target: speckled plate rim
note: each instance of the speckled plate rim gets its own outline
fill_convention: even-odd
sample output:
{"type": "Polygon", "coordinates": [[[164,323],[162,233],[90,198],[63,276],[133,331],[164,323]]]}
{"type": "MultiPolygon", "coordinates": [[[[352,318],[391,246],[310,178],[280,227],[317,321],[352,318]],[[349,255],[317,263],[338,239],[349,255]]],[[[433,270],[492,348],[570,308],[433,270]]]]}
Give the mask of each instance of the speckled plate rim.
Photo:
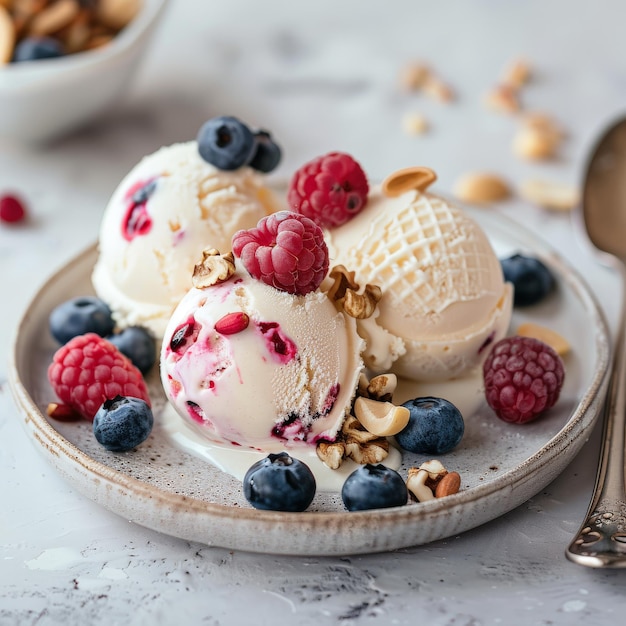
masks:
{"type": "Polygon", "coordinates": [[[606,320],[595,298],[580,275],[546,244],[524,228],[499,214],[471,212],[489,233],[491,227],[527,246],[547,262],[574,292],[588,318],[596,352],[593,378],[565,425],[544,445],[513,469],[487,482],[442,499],[405,507],[357,512],[319,512],[285,513],[226,506],[164,491],[100,463],[76,447],[58,432],[41,412],[30,393],[23,347],[29,336],[32,313],[43,293],[60,284],[68,267],[86,264],[94,254],[95,244],[87,248],[48,278],[29,303],[15,333],[9,366],[9,382],[26,430],[51,464],[80,492],[110,510],[135,523],[182,539],[234,549],[264,553],[320,556],[379,552],[419,545],[458,534],[496,518],[528,500],[558,476],[585,443],[600,413],[606,390],[611,351],[606,320]]]}

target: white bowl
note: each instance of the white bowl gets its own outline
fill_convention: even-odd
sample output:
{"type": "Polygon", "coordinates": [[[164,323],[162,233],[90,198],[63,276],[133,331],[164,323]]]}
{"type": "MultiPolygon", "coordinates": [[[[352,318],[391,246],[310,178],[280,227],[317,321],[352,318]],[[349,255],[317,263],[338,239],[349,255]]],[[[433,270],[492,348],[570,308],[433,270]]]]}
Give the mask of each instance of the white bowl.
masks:
{"type": "Polygon", "coordinates": [[[120,96],[136,68],[168,0],[144,0],[144,5],[138,16],[107,46],[91,51],[78,53],[55,59],[8,64],[0,68],[0,137],[27,142],[45,142],[78,127],[102,112],[120,96]]]}

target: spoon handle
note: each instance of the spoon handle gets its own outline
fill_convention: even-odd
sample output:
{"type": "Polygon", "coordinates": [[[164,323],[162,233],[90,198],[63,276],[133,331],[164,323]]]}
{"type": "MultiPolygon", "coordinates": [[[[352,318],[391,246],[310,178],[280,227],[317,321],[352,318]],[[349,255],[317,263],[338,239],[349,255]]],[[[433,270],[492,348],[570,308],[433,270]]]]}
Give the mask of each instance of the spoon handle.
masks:
{"type": "MultiPolygon", "coordinates": [[[[566,557],[576,563],[590,567],[601,568],[626,568],[626,521],[625,464],[626,381],[624,377],[626,370],[626,348],[625,344],[626,308],[622,304],[622,309],[612,370],[607,397],[604,408],[604,420],[599,465],[594,489],[586,517],[577,535],[566,550],[566,557]]],[[[626,290],[626,267],[621,263],[622,285],[626,290]]]]}

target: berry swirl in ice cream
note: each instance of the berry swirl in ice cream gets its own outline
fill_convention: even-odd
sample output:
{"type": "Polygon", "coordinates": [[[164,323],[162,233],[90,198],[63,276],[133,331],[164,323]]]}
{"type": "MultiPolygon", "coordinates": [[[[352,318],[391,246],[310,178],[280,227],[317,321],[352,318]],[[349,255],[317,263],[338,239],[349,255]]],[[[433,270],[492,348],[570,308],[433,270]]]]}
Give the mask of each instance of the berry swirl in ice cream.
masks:
{"type": "MultiPolygon", "coordinates": [[[[233,262],[233,269],[215,283],[191,289],[178,305],[166,329],[161,356],[161,376],[166,395],[180,416],[213,443],[266,451],[279,451],[287,447],[303,445],[315,446],[318,441],[334,441],[350,408],[362,367],[361,357],[362,343],[356,332],[354,320],[340,311],[319,287],[328,267],[328,255],[321,231],[311,220],[288,212],[280,212],[262,220],[257,228],[237,233],[233,240],[233,248],[240,257],[233,262]]],[[[208,255],[204,259],[213,264],[224,258],[208,255]]]]}

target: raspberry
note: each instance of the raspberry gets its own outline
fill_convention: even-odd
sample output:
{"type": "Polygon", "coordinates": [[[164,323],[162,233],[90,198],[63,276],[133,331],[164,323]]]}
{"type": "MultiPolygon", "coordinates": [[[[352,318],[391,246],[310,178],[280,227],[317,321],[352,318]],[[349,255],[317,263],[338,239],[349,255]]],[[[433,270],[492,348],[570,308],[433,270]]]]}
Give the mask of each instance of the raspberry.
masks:
{"type": "Polygon", "coordinates": [[[48,378],[54,390],[61,401],[74,409],[86,419],[93,420],[96,413],[105,400],[114,398],[119,395],[140,398],[150,405],[149,395],[141,373],[113,344],[94,333],[87,333],[73,338],[56,352],[48,369],[48,378]]]}
{"type": "Polygon", "coordinates": [[[11,195],[0,196],[0,221],[8,223],[14,223],[22,221],[26,215],[24,204],[17,196],[11,195]]]}
{"type": "Polygon", "coordinates": [[[288,206],[293,210],[313,220],[322,227],[331,227],[343,224],[360,212],[366,204],[369,188],[366,176],[361,167],[350,155],[339,152],[333,152],[309,162],[296,171],[292,179],[288,193],[288,206]]]}
{"type": "Polygon", "coordinates": [[[234,254],[239,257],[250,275],[259,280],[282,291],[298,295],[304,295],[317,289],[325,277],[329,267],[329,256],[322,230],[315,222],[300,214],[287,211],[280,211],[261,219],[256,228],[238,231],[233,237],[232,246],[234,254]]]}
{"type": "Polygon", "coordinates": [[[502,420],[513,423],[522,424],[533,420],[555,404],[558,399],[564,378],[564,368],[561,358],[551,347],[536,339],[528,337],[515,336],[502,339],[494,345],[483,366],[486,399],[489,405],[502,420]]]}

